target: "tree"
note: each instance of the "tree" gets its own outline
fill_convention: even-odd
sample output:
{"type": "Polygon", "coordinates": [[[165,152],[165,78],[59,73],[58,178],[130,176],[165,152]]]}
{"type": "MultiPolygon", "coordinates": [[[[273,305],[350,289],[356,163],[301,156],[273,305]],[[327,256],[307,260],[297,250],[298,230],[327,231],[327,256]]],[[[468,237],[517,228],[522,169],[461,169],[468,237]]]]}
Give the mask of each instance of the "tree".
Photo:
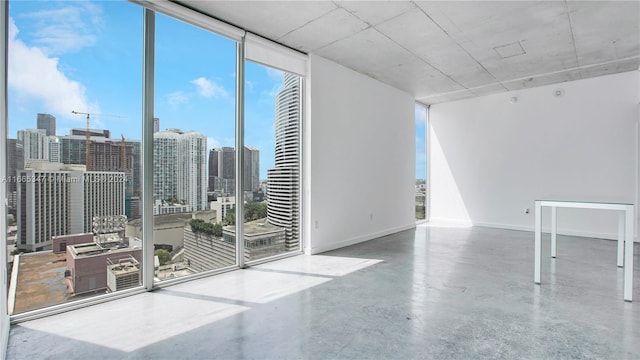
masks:
{"type": "Polygon", "coordinates": [[[223,221],[225,225],[235,225],[235,207],[234,207],[231,209],[226,213],[223,221]]]}
{"type": "Polygon", "coordinates": [[[244,215],[245,221],[252,221],[264,218],[267,216],[267,207],[266,203],[260,202],[248,202],[245,206],[245,213],[244,215]]]}
{"type": "Polygon", "coordinates": [[[171,260],[171,256],[169,252],[167,250],[163,249],[159,249],[154,252],[155,257],[156,256],[158,256],[159,262],[161,266],[166,264],[170,262],[171,260]]]}
{"type": "Polygon", "coordinates": [[[213,235],[217,237],[221,237],[223,234],[223,229],[222,225],[218,224],[214,224],[213,227],[213,235]]]}
{"type": "Polygon", "coordinates": [[[223,234],[223,229],[222,225],[210,223],[200,219],[191,219],[190,224],[191,230],[195,233],[203,233],[217,237],[221,237],[223,234]]]}
{"type": "MultiPolygon", "coordinates": [[[[247,202],[244,207],[244,221],[252,221],[260,219],[266,218],[267,214],[267,204],[263,202],[247,202]]],[[[226,225],[235,225],[235,206],[226,212],[223,222],[226,225]]]]}

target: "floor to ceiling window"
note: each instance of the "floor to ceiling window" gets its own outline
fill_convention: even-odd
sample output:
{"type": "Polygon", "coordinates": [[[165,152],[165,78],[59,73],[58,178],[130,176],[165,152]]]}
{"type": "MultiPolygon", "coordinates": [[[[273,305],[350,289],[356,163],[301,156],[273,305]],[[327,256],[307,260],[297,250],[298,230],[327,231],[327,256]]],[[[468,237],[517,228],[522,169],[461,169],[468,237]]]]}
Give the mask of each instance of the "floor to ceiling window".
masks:
{"type": "Polygon", "coordinates": [[[124,294],[173,283],[169,280],[240,267],[248,262],[301,251],[300,228],[302,89],[307,57],[252,35],[245,46],[243,31],[167,2],[139,2],[152,10],[124,1],[47,2],[17,1],[10,3],[8,45],[8,127],[5,183],[8,201],[7,234],[9,312],[17,322],[45,314],[52,306],[61,311],[76,300],[102,301],[111,298],[113,293],[124,294]]]}
{"type": "Polygon", "coordinates": [[[141,106],[142,8],[127,2],[64,2],[16,1],[10,3],[8,53],[8,133],[6,157],[7,171],[3,186],[7,186],[8,208],[7,242],[9,282],[9,314],[17,314],[140,286],[143,262],[140,237],[127,234],[127,222],[140,217],[140,196],[141,106]]]}
{"type": "Polygon", "coordinates": [[[416,221],[426,220],[427,184],[427,139],[426,135],[427,109],[423,105],[415,104],[415,142],[416,146],[415,153],[416,164],[415,165],[416,169],[415,173],[416,178],[415,183],[415,213],[416,221]]]}
{"type": "Polygon", "coordinates": [[[155,100],[153,146],[153,173],[154,253],[157,264],[154,277],[163,280],[236,265],[235,219],[236,167],[235,124],[236,42],[161,14],[157,14],[155,32],[155,100]]]}
{"type": "Polygon", "coordinates": [[[299,208],[300,170],[301,78],[297,75],[247,61],[245,67],[246,72],[244,146],[244,218],[245,260],[252,261],[267,257],[300,250],[300,212],[299,208]]]}

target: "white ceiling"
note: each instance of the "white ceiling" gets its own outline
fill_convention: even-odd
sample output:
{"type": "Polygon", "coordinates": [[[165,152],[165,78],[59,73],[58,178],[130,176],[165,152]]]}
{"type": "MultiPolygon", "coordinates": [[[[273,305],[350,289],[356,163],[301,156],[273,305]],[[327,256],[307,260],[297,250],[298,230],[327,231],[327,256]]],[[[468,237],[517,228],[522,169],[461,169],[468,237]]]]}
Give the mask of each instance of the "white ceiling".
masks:
{"type": "Polygon", "coordinates": [[[215,1],[187,0],[180,3],[224,21],[303,52],[314,53],[410,93],[420,102],[429,104],[640,69],[640,1],[373,1],[215,1]]]}

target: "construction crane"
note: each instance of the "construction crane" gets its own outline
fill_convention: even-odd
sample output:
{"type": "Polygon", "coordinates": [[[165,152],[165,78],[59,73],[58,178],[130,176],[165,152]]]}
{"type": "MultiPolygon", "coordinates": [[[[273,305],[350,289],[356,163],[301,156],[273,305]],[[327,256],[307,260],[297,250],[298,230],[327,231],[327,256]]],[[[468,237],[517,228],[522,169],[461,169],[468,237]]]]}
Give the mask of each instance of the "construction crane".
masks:
{"type": "Polygon", "coordinates": [[[86,130],[85,135],[86,139],[85,150],[86,150],[85,155],[86,171],[90,171],[91,165],[90,161],[91,159],[91,149],[90,145],[91,141],[90,136],[90,118],[91,114],[90,113],[78,112],[74,110],[72,110],[72,114],[77,114],[86,115],[86,130]]]}
{"type": "Polygon", "coordinates": [[[114,115],[100,114],[95,113],[79,112],[72,109],[72,113],[75,114],[86,115],[86,133],[85,131],[86,142],[85,146],[86,148],[85,155],[86,171],[91,171],[91,144],[90,123],[91,115],[98,116],[105,116],[116,117],[121,118],[121,116],[114,115]]]}
{"type": "Polygon", "coordinates": [[[123,134],[121,134],[121,138],[120,159],[120,167],[122,171],[126,172],[126,145],[125,138],[123,134]]]}

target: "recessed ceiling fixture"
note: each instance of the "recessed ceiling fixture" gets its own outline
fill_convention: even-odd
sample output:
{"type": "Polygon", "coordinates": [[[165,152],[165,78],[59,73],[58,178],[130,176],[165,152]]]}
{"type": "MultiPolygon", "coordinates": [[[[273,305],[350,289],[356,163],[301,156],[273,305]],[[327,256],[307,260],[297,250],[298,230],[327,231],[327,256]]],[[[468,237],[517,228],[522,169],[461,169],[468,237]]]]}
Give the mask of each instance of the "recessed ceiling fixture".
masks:
{"type": "Polygon", "coordinates": [[[526,52],[522,46],[522,45],[519,41],[513,43],[497,46],[493,48],[498,54],[502,59],[510,58],[513,57],[526,54],[526,52]]]}
{"type": "Polygon", "coordinates": [[[554,96],[556,97],[560,97],[564,95],[564,90],[562,89],[558,89],[554,90],[554,96]]]}
{"type": "Polygon", "coordinates": [[[514,96],[515,97],[511,97],[510,99],[510,103],[514,104],[515,103],[518,101],[518,98],[514,96]]]}

